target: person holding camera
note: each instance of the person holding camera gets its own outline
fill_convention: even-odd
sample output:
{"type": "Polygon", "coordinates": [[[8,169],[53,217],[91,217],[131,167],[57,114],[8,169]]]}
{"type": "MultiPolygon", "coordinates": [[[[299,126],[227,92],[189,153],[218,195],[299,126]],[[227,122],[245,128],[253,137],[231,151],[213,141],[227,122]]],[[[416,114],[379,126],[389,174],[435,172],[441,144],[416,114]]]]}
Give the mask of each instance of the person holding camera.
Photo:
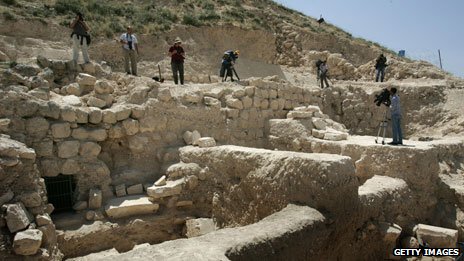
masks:
{"type": "Polygon", "coordinates": [[[400,98],[397,94],[397,89],[393,87],[390,89],[391,99],[390,109],[391,115],[392,129],[393,141],[388,145],[403,145],[402,137],[401,122],[401,113],[400,98]]]}
{"type": "Polygon", "coordinates": [[[82,52],[82,54],[85,64],[90,62],[88,54],[88,46],[90,43],[90,36],[88,32],[90,29],[84,20],[84,17],[82,13],[78,12],[75,19],[70,23],[70,27],[73,31],[72,32],[71,37],[73,41],[73,61],[77,64],[79,56],[79,45],[82,52]]]}
{"type": "Polygon", "coordinates": [[[132,27],[131,26],[127,26],[127,32],[121,35],[119,40],[122,45],[122,49],[124,57],[125,66],[125,70],[127,74],[131,74],[135,76],[137,76],[137,57],[139,53],[138,46],[138,42],[136,37],[133,33],[132,27]],[[130,63],[130,68],[129,65],[129,61],[130,63]]]}
{"type": "Polygon", "coordinates": [[[173,77],[175,84],[179,84],[178,83],[180,79],[180,84],[183,85],[184,83],[184,67],[185,53],[181,45],[181,40],[178,36],[175,40],[174,45],[170,47],[169,52],[168,50],[170,57],[171,55],[171,66],[173,74],[173,77]]]}

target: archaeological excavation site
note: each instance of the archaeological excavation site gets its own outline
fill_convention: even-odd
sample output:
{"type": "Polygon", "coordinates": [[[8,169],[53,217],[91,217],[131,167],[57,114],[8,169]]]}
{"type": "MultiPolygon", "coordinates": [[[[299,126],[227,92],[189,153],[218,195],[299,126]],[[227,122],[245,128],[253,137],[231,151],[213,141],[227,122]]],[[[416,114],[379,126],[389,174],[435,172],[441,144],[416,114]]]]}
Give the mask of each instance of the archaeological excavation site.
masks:
{"type": "MultiPolygon", "coordinates": [[[[198,24],[187,24],[181,15],[165,28],[135,27],[140,46],[138,76],[125,74],[120,46],[106,33],[96,32],[89,49],[90,63],[73,62],[69,33],[66,1],[12,1],[1,1],[0,63],[0,260],[334,260],[401,260],[392,254],[395,248],[456,248],[464,237],[464,81],[428,63],[400,57],[382,46],[352,37],[333,25],[323,24],[270,1],[240,1],[234,6],[205,1],[164,1],[165,7],[154,6],[155,10],[166,12],[180,2],[182,11],[207,9],[218,14],[219,18],[198,24]],[[403,144],[393,146],[388,107],[374,102],[379,92],[395,87],[401,99],[403,144]],[[181,37],[186,54],[184,86],[174,84],[167,52],[176,37],[181,37]],[[229,49],[241,50],[235,66],[240,79],[224,82],[218,77],[222,52],[229,49]],[[315,62],[319,59],[326,60],[330,70],[331,87],[321,88],[317,79],[315,62]],[[384,82],[375,82],[375,60],[382,53],[386,55],[389,65],[384,82]],[[254,15],[239,19],[226,15],[239,7],[254,15]],[[378,136],[386,116],[386,137],[378,136]],[[165,82],[153,80],[158,74],[165,82]],[[39,16],[42,12],[50,12],[50,16],[39,16]]],[[[115,1],[92,2],[114,11],[119,5],[103,6],[115,1]]],[[[99,9],[75,0],[90,11],[99,9]]],[[[88,23],[95,29],[96,25],[89,12],[88,23]]],[[[455,256],[437,260],[454,260],[455,256]]]]}

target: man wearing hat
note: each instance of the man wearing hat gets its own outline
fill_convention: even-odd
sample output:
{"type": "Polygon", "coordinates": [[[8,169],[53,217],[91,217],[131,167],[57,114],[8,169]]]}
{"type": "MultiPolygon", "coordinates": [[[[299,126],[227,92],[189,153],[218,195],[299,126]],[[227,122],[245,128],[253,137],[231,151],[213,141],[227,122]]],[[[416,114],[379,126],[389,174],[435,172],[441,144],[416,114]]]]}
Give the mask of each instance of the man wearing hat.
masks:
{"type": "Polygon", "coordinates": [[[125,70],[127,74],[131,74],[132,69],[132,75],[138,76],[137,75],[137,56],[139,52],[138,49],[138,42],[136,36],[133,34],[131,26],[127,26],[127,32],[121,35],[119,40],[122,45],[123,54],[124,56],[125,66],[125,70]],[[131,71],[129,67],[129,61],[131,65],[131,71]]]}
{"type": "Polygon", "coordinates": [[[182,47],[181,46],[181,40],[178,36],[175,40],[174,45],[170,47],[169,52],[170,57],[171,55],[171,66],[173,74],[173,77],[175,84],[178,84],[180,79],[180,84],[183,85],[184,83],[184,65],[185,53],[182,47]]]}

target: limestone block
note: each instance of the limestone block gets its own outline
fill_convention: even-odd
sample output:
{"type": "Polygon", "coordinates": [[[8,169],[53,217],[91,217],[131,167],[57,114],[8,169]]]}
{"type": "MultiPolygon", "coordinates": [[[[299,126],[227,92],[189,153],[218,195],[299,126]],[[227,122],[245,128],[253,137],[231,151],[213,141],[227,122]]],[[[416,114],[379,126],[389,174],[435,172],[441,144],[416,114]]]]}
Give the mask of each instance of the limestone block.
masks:
{"type": "Polygon", "coordinates": [[[143,118],[144,118],[145,112],[145,108],[141,106],[135,105],[131,108],[131,113],[130,117],[136,119],[140,120],[139,121],[143,118]]]}
{"type": "Polygon", "coordinates": [[[201,137],[200,133],[196,130],[195,129],[192,133],[192,145],[198,145],[198,141],[201,137]]]}
{"type": "Polygon", "coordinates": [[[73,175],[79,173],[80,169],[80,166],[78,161],[73,159],[67,159],[63,164],[61,168],[61,173],[65,175],[73,175]]]}
{"type": "Polygon", "coordinates": [[[99,144],[92,142],[82,142],[80,146],[79,155],[89,158],[93,158],[97,157],[100,153],[101,151],[101,147],[99,144]]]}
{"type": "Polygon", "coordinates": [[[87,201],[79,201],[77,202],[73,205],[73,209],[77,211],[79,211],[87,209],[88,205],[87,201]]]}
{"type": "Polygon", "coordinates": [[[97,80],[94,87],[95,93],[100,94],[110,94],[114,92],[114,88],[112,87],[108,81],[102,80],[97,80]]]}
{"type": "Polygon", "coordinates": [[[72,137],[79,140],[84,140],[88,139],[89,134],[87,130],[83,128],[78,128],[73,130],[72,131],[72,137]]]}
{"type": "Polygon", "coordinates": [[[115,192],[117,197],[127,196],[125,195],[127,195],[126,186],[125,184],[121,184],[116,186],[115,187],[115,192]]]}
{"type": "Polygon", "coordinates": [[[158,128],[159,128],[162,123],[161,121],[156,119],[156,118],[149,116],[151,117],[147,117],[140,119],[139,124],[139,125],[140,132],[150,132],[154,131],[158,128]]]}
{"type": "Polygon", "coordinates": [[[198,140],[198,146],[202,148],[211,147],[212,147],[216,146],[216,142],[215,142],[214,138],[210,137],[203,137],[198,140]]]}
{"type": "Polygon", "coordinates": [[[243,89],[237,89],[239,90],[235,90],[232,94],[232,97],[235,98],[239,99],[245,96],[246,94],[245,90],[243,89]]]}
{"type": "Polygon", "coordinates": [[[13,233],[24,229],[32,222],[33,218],[27,211],[22,203],[17,203],[15,204],[10,204],[6,205],[6,217],[5,217],[8,228],[11,233],[13,233]]]}
{"type": "Polygon", "coordinates": [[[316,138],[323,139],[324,139],[324,138],[326,131],[324,130],[312,129],[312,136],[316,138]]]}
{"type": "Polygon", "coordinates": [[[135,134],[139,132],[139,124],[138,120],[131,119],[127,119],[123,121],[122,124],[126,134],[129,136],[135,135],[135,134]]]}
{"type": "Polygon", "coordinates": [[[91,123],[95,124],[99,124],[102,120],[103,118],[103,114],[102,110],[96,107],[89,107],[88,117],[88,121],[91,123]]]}
{"type": "Polygon", "coordinates": [[[111,128],[108,132],[108,137],[112,139],[118,139],[123,137],[124,135],[124,131],[121,125],[118,124],[111,127],[111,128]]]}
{"type": "Polygon", "coordinates": [[[159,90],[158,95],[158,99],[163,102],[167,102],[171,100],[172,98],[171,92],[170,92],[169,88],[162,88],[160,89],[159,90]]]}
{"type": "Polygon", "coordinates": [[[151,197],[155,199],[157,199],[181,194],[182,188],[183,183],[184,185],[185,179],[183,178],[173,181],[168,181],[166,182],[167,184],[163,186],[154,186],[147,188],[147,194],[151,197]]]}
{"type": "Polygon", "coordinates": [[[164,175],[158,179],[154,184],[156,186],[162,186],[166,185],[166,176],[164,175]]]}
{"type": "Polygon", "coordinates": [[[44,247],[56,246],[57,241],[57,237],[55,225],[51,223],[46,225],[40,226],[38,228],[42,233],[43,234],[42,238],[42,242],[41,246],[44,247]]]}
{"type": "Polygon", "coordinates": [[[263,99],[261,102],[260,107],[259,105],[260,109],[265,110],[269,108],[269,100],[267,99],[263,99]]]}
{"type": "Polygon", "coordinates": [[[200,218],[196,219],[190,219],[186,221],[186,236],[189,238],[200,236],[214,231],[216,230],[216,226],[215,225],[213,219],[205,218],[200,218]]]}
{"type": "Polygon", "coordinates": [[[171,180],[177,179],[181,177],[191,176],[194,175],[198,175],[201,170],[200,166],[198,164],[194,163],[185,163],[182,162],[171,165],[166,171],[166,176],[171,180]]]}
{"type": "Polygon", "coordinates": [[[269,97],[270,99],[274,99],[277,98],[277,90],[269,90],[269,97]]]}
{"type": "Polygon", "coordinates": [[[252,97],[254,95],[255,91],[255,87],[251,86],[247,86],[246,88],[245,86],[245,92],[247,96],[252,97]]]}
{"type": "Polygon", "coordinates": [[[63,121],[70,122],[74,122],[78,119],[77,118],[76,112],[74,108],[69,106],[66,106],[61,109],[61,118],[63,121]]]}
{"type": "Polygon", "coordinates": [[[397,245],[397,241],[402,231],[402,228],[398,225],[396,224],[392,224],[384,222],[380,222],[379,224],[379,228],[382,235],[385,249],[385,253],[388,253],[386,257],[386,258],[390,258],[390,257],[394,258],[393,254],[392,256],[393,250],[397,245]]]}
{"type": "Polygon", "coordinates": [[[247,96],[246,96],[241,99],[243,104],[243,108],[248,109],[246,108],[251,108],[253,104],[253,99],[247,96]]]}
{"type": "Polygon", "coordinates": [[[143,185],[141,184],[138,184],[134,185],[127,187],[127,194],[130,195],[143,194],[144,190],[143,189],[143,185]]]}
{"type": "Polygon", "coordinates": [[[85,63],[81,65],[82,69],[83,72],[86,73],[91,74],[95,74],[96,71],[95,64],[92,62],[88,63],[85,63]]]}
{"type": "Polygon", "coordinates": [[[41,117],[37,117],[26,120],[26,130],[27,134],[35,138],[40,139],[41,139],[46,136],[47,133],[49,128],[49,124],[47,120],[41,117]]]}
{"type": "Polygon", "coordinates": [[[132,112],[132,109],[126,106],[117,106],[111,109],[116,113],[116,120],[118,121],[122,121],[129,118],[132,112]]]}
{"type": "Polygon", "coordinates": [[[272,99],[270,102],[270,103],[269,107],[273,110],[276,111],[274,110],[278,110],[279,106],[279,103],[277,99],[272,99]]]}
{"type": "Polygon", "coordinates": [[[104,123],[113,124],[117,122],[116,113],[114,111],[107,109],[106,109],[102,111],[103,115],[103,121],[104,123]]]}
{"type": "Polygon", "coordinates": [[[107,136],[107,133],[105,129],[93,129],[95,130],[88,131],[88,139],[92,141],[102,141],[106,140],[107,136]]]}
{"type": "Polygon", "coordinates": [[[18,232],[15,236],[13,240],[13,249],[16,254],[21,255],[32,255],[36,254],[42,242],[42,238],[43,234],[40,230],[36,229],[28,229],[28,230],[20,232],[18,232]]]}
{"type": "Polygon", "coordinates": [[[58,175],[61,171],[61,166],[58,160],[52,160],[46,159],[41,161],[42,176],[45,177],[53,177],[58,175]]]}
{"type": "Polygon", "coordinates": [[[204,93],[204,97],[205,96],[211,97],[217,99],[221,99],[222,95],[223,97],[224,91],[222,88],[213,88],[213,89],[208,91],[204,93]]]}
{"type": "Polygon", "coordinates": [[[240,110],[237,109],[225,108],[226,112],[226,116],[229,118],[234,118],[232,119],[238,118],[240,110]]]}
{"type": "Polygon", "coordinates": [[[79,149],[80,145],[80,141],[76,141],[72,140],[74,141],[66,141],[59,143],[58,148],[58,157],[63,158],[70,158],[76,156],[77,156],[79,149]]]}
{"type": "Polygon", "coordinates": [[[90,97],[87,102],[87,105],[90,107],[95,107],[102,108],[106,106],[106,101],[103,100],[95,97],[90,97]]]}
{"type": "Polygon", "coordinates": [[[35,220],[37,225],[40,226],[44,226],[50,224],[52,224],[52,220],[50,216],[49,215],[45,213],[46,214],[38,215],[36,216],[35,220]]]}
{"type": "Polygon", "coordinates": [[[208,106],[215,107],[220,107],[221,105],[220,101],[218,99],[210,97],[206,97],[206,96],[202,99],[204,99],[204,104],[208,106]]]}
{"type": "Polygon", "coordinates": [[[94,86],[96,82],[96,78],[94,76],[84,73],[79,73],[79,74],[76,78],[76,82],[80,85],[87,85],[94,86]]]}
{"type": "Polygon", "coordinates": [[[67,123],[56,123],[51,125],[51,129],[53,138],[57,139],[66,138],[70,136],[71,135],[71,131],[70,124],[66,122],[67,123]]]}
{"type": "Polygon", "coordinates": [[[183,102],[186,103],[194,103],[196,104],[201,102],[202,100],[202,95],[198,94],[200,93],[186,92],[182,97],[183,102]]]}
{"type": "Polygon", "coordinates": [[[25,207],[30,208],[34,207],[38,207],[42,205],[42,199],[39,193],[35,191],[31,191],[29,192],[24,192],[20,197],[21,202],[23,203],[25,207]]]}
{"type": "Polygon", "coordinates": [[[89,122],[89,112],[83,108],[76,108],[75,113],[76,111],[76,122],[79,123],[84,124],[89,122]]]}
{"type": "Polygon", "coordinates": [[[152,203],[148,197],[140,195],[133,195],[135,196],[130,196],[119,198],[110,199],[105,207],[105,211],[108,216],[112,218],[120,218],[137,215],[154,214],[158,209],[160,205],[152,203]]]}
{"type": "Polygon", "coordinates": [[[336,141],[347,140],[348,136],[348,134],[343,132],[339,132],[332,129],[333,130],[327,129],[324,135],[324,139],[327,140],[336,141]]]}
{"type": "Polygon", "coordinates": [[[189,131],[185,131],[187,132],[184,132],[183,137],[184,141],[187,145],[191,145],[193,142],[193,133],[189,131]]]}
{"type": "Polygon", "coordinates": [[[102,194],[101,190],[97,189],[90,189],[89,194],[89,198],[88,203],[89,209],[97,209],[101,207],[102,203],[102,194]]]}
{"type": "Polygon", "coordinates": [[[54,156],[53,155],[53,141],[51,140],[44,140],[41,142],[35,143],[34,146],[33,146],[36,152],[37,156],[42,157],[54,156]]]}
{"type": "Polygon", "coordinates": [[[226,105],[231,108],[238,109],[240,110],[244,108],[242,101],[241,101],[238,99],[232,98],[228,98],[226,101],[226,105]]]}
{"type": "Polygon", "coordinates": [[[73,95],[69,95],[62,98],[63,103],[67,105],[68,106],[81,106],[82,104],[81,100],[77,96],[73,95]]]}
{"type": "Polygon", "coordinates": [[[313,125],[316,129],[321,130],[325,130],[327,128],[327,124],[323,119],[315,117],[313,117],[312,120],[313,125]]]}
{"type": "Polygon", "coordinates": [[[287,115],[287,118],[301,119],[310,118],[312,117],[312,112],[303,111],[299,111],[295,110],[294,111],[290,111],[287,115]]]}
{"type": "Polygon", "coordinates": [[[427,243],[431,248],[451,248],[455,247],[458,239],[458,232],[457,230],[440,227],[433,226],[422,224],[417,224],[413,230],[419,242],[427,243]]]}
{"type": "Polygon", "coordinates": [[[81,96],[83,92],[83,88],[77,83],[72,83],[68,85],[64,87],[63,87],[66,93],[70,95],[81,96]]]}

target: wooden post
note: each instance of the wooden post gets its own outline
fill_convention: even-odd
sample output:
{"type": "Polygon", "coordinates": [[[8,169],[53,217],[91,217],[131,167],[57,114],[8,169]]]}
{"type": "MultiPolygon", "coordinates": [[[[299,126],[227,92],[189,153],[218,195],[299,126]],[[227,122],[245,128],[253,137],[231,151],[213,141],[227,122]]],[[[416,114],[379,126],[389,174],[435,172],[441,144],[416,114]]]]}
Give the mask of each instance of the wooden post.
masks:
{"type": "Polygon", "coordinates": [[[440,66],[441,70],[443,70],[442,66],[442,62],[441,57],[440,49],[438,49],[439,58],[440,66]]]}

